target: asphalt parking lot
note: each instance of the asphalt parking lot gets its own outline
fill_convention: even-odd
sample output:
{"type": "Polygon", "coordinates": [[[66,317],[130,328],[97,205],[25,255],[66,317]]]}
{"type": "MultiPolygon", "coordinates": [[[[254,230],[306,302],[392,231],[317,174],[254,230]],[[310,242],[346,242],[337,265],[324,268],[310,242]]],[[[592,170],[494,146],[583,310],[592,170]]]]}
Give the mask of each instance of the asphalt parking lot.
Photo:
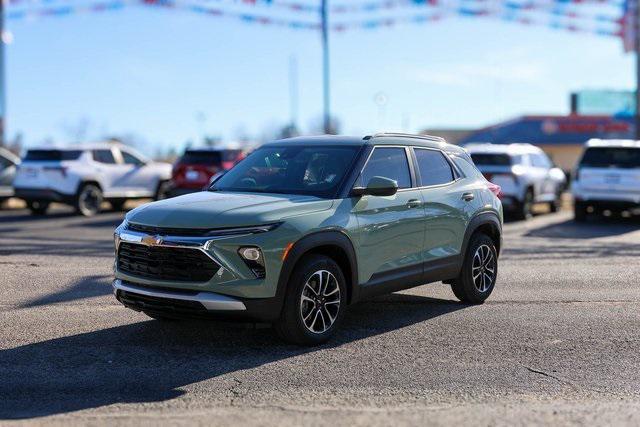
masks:
{"type": "Polygon", "coordinates": [[[45,218],[30,217],[24,210],[0,211],[0,424],[10,419],[31,423],[152,425],[162,421],[178,424],[235,425],[360,425],[423,424],[512,425],[538,423],[640,425],[640,219],[607,219],[576,225],[568,212],[538,216],[529,221],[506,224],[498,284],[487,304],[469,307],[456,302],[448,286],[437,283],[352,306],[337,339],[321,347],[306,349],[282,344],[269,329],[253,329],[220,323],[182,322],[163,324],[122,307],[111,295],[112,231],[122,218],[122,213],[105,213],[89,220],[58,209],[45,218]]]}

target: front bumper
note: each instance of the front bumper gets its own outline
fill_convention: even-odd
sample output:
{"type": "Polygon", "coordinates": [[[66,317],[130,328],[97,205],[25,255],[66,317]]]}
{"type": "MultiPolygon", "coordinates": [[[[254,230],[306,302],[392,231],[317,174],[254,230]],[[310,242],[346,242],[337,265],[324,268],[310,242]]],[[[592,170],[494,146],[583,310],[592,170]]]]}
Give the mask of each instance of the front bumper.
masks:
{"type": "Polygon", "coordinates": [[[272,322],[280,316],[281,303],[277,298],[255,299],[241,299],[211,292],[188,291],[175,289],[160,288],[149,286],[142,286],[119,279],[115,279],[112,283],[113,291],[116,299],[126,307],[138,311],[173,318],[243,320],[265,322],[272,322]]]}

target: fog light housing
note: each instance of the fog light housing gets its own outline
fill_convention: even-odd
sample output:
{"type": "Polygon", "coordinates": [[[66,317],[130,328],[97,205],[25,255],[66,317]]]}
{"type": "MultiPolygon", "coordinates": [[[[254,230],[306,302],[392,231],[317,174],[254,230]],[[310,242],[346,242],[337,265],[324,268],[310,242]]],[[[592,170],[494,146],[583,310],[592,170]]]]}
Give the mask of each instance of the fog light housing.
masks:
{"type": "Polygon", "coordinates": [[[242,247],[238,249],[238,253],[245,263],[254,274],[258,278],[264,278],[266,274],[265,270],[265,266],[264,259],[262,252],[259,247],[242,247]]]}

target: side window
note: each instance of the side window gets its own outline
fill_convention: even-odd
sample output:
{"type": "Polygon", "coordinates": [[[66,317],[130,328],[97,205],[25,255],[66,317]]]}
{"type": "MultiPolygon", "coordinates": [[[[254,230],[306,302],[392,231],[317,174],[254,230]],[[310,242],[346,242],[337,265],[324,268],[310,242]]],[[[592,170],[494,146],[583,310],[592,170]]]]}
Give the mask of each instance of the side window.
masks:
{"type": "Polygon", "coordinates": [[[111,150],[103,149],[101,150],[93,150],[92,152],[93,160],[100,163],[109,164],[114,164],[116,163],[115,159],[111,150]]]}
{"type": "Polygon", "coordinates": [[[454,181],[454,176],[451,166],[440,151],[415,148],[414,150],[416,157],[420,174],[422,186],[428,186],[445,184],[454,181]]]}
{"type": "Polygon", "coordinates": [[[9,167],[13,165],[13,163],[6,158],[2,156],[0,156],[0,170],[2,170],[9,167]]]}
{"type": "Polygon", "coordinates": [[[395,180],[398,184],[398,188],[411,188],[411,179],[408,161],[406,156],[406,152],[404,148],[387,147],[376,147],[373,152],[361,174],[359,181],[357,185],[362,186],[366,186],[370,179],[376,176],[384,177],[395,180]]]}
{"type": "Polygon", "coordinates": [[[534,167],[544,168],[548,168],[550,167],[550,163],[544,154],[534,154],[530,155],[534,167]]]}
{"type": "Polygon", "coordinates": [[[140,166],[144,164],[144,162],[136,156],[126,151],[122,150],[121,149],[121,153],[125,164],[140,166]]]}

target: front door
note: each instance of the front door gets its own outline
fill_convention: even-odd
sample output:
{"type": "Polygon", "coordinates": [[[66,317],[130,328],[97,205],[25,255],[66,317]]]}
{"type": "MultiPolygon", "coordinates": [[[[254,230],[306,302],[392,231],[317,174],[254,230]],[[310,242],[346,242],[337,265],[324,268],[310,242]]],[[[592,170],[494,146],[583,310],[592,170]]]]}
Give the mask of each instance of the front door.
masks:
{"type": "Polygon", "coordinates": [[[398,185],[398,192],[392,196],[363,196],[354,204],[354,210],[358,223],[358,265],[360,282],[373,286],[379,283],[397,280],[420,280],[422,273],[422,252],[424,240],[424,211],[421,191],[415,185],[408,159],[409,150],[404,147],[393,147],[379,146],[374,148],[355,186],[365,186],[373,176],[379,176],[395,180],[398,185]]]}

